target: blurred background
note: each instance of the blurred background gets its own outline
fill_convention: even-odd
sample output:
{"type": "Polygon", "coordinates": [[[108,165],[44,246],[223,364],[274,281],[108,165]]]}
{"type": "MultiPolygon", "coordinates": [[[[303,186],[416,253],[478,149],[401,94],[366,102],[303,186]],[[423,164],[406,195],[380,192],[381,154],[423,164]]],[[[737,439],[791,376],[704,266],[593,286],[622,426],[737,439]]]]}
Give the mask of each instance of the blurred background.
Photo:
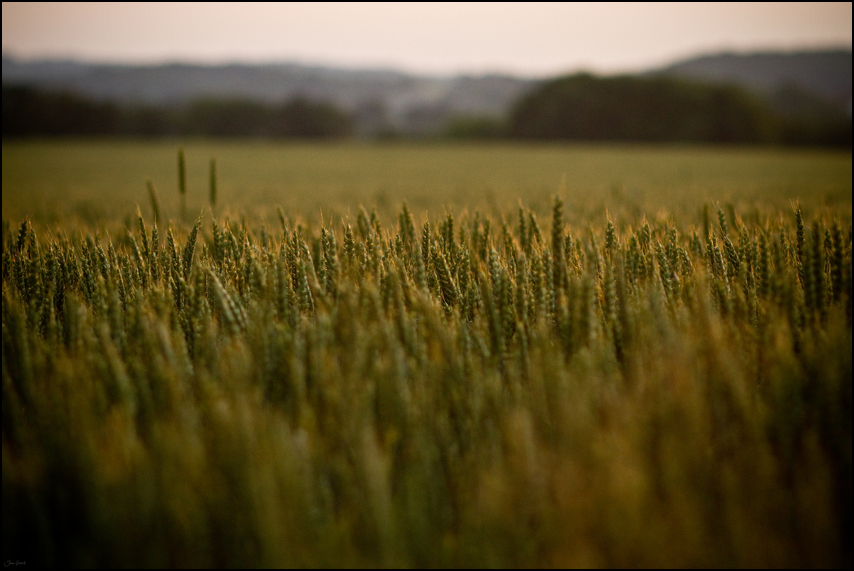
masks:
{"type": "Polygon", "coordinates": [[[160,138],[197,136],[272,139],[442,139],[738,143],[851,148],[852,3],[592,4],[485,4],[48,3],[2,3],[3,138],[106,136],[160,138]]]}

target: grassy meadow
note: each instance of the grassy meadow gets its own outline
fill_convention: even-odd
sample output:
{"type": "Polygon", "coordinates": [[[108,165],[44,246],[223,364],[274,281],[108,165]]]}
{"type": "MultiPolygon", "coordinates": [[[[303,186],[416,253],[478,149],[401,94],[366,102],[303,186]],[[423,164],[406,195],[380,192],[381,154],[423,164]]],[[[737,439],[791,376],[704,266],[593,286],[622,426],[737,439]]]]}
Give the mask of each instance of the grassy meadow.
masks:
{"type": "Polygon", "coordinates": [[[35,566],[108,567],[404,566],[409,567],[645,566],[851,567],[852,481],[852,162],[850,153],[742,148],[393,144],[324,146],[187,141],[183,142],[19,142],[3,144],[2,411],[3,559],[35,566]],[[182,210],[176,149],[186,156],[186,206],[182,210]],[[216,158],[216,200],[210,201],[210,158],[216,158]]]}

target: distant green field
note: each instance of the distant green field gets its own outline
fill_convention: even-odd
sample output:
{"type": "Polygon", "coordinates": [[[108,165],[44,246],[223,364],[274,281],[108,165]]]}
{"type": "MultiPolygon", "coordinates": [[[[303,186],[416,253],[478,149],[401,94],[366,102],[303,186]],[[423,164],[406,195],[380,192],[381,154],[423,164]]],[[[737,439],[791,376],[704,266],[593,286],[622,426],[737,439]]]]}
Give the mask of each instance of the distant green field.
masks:
{"type": "Polygon", "coordinates": [[[219,204],[231,211],[275,216],[275,206],[311,218],[354,215],[360,204],[375,205],[383,218],[392,217],[405,199],[417,217],[440,215],[447,209],[504,212],[521,202],[538,214],[547,215],[553,195],[560,194],[567,203],[569,224],[586,224],[593,219],[604,219],[605,212],[631,223],[639,215],[678,214],[685,208],[695,219],[701,203],[731,202],[744,215],[757,205],[780,209],[799,199],[817,208],[828,206],[851,210],[852,164],[851,153],[743,148],[543,145],[336,144],[332,145],[199,141],[105,142],[3,142],[2,207],[6,220],[56,221],[74,215],[92,222],[132,213],[138,203],[147,217],[150,211],[145,181],[151,179],[169,216],[178,212],[176,149],[184,147],[187,159],[188,209],[194,213],[207,206],[209,159],[217,158],[219,204]]]}

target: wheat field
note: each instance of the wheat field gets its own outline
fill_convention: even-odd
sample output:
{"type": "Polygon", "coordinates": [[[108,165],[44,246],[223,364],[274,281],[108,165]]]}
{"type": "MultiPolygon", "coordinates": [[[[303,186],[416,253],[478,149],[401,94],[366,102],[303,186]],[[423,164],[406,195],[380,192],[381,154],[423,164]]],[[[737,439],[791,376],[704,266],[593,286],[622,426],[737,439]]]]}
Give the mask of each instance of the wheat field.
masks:
{"type": "MultiPolygon", "coordinates": [[[[155,224],[144,185],[124,212],[127,193],[95,215],[77,210],[72,199],[24,217],[22,199],[9,193],[4,143],[2,352],[3,557],[36,566],[380,566],[435,567],[604,566],[851,566],[852,388],[850,154],[847,181],[831,175],[796,201],[764,178],[713,201],[714,183],[674,199],[630,179],[581,198],[571,173],[529,196],[506,189],[487,195],[458,193],[446,203],[396,200],[394,190],[361,204],[336,200],[324,191],[278,208],[235,205],[224,155],[217,155],[215,192],[202,193],[203,168],[189,164],[188,215],[179,215],[179,196],[155,179],[161,211],[155,224]],[[313,201],[328,200],[321,214],[313,201]]],[[[168,160],[174,180],[174,146],[168,160]]]]}

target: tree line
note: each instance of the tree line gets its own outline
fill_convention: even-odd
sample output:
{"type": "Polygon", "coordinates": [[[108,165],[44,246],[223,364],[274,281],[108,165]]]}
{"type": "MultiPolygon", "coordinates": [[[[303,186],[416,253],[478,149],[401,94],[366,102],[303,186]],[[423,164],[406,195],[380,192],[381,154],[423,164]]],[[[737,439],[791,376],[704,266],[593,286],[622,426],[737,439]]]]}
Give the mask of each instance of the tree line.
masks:
{"type": "Polygon", "coordinates": [[[787,113],[766,100],[737,86],[697,83],[666,77],[619,76],[600,78],[585,73],[551,80],[518,101],[511,110],[506,134],[513,138],[545,140],[736,143],[836,146],[851,146],[851,117],[840,110],[818,103],[787,113]]]}
{"type": "MultiPolygon", "coordinates": [[[[664,77],[598,77],[588,74],[575,74],[544,82],[513,105],[504,119],[452,116],[438,136],[453,139],[496,139],[601,142],[640,142],[797,145],[851,147],[852,133],[851,115],[828,105],[801,105],[794,112],[734,85],[705,84],[664,77]]],[[[202,99],[183,105],[145,106],[92,101],[76,94],[47,92],[24,86],[3,86],[3,138],[38,136],[98,136],[113,135],[137,137],[181,136],[292,138],[322,139],[355,136],[354,117],[332,104],[297,98],[276,105],[237,99],[202,99]]]]}
{"type": "Polygon", "coordinates": [[[316,138],[344,137],[352,134],[352,120],[349,115],[329,103],[309,101],[303,98],[295,98],[277,105],[245,100],[200,99],[183,106],[120,105],[112,102],[97,102],[75,94],[44,91],[24,86],[3,86],[2,113],[2,137],[120,135],[136,137],[183,136],[223,137],[316,138]]]}

